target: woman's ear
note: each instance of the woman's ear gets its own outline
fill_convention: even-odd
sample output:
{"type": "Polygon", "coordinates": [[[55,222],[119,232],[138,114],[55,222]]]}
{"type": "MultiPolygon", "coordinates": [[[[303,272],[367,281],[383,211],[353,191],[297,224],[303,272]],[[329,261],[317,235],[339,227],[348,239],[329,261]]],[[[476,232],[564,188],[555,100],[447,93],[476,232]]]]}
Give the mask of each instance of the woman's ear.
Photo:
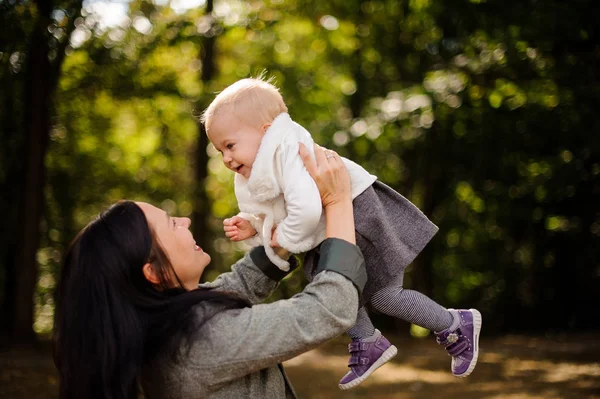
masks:
{"type": "Polygon", "coordinates": [[[271,123],[266,123],[264,124],[263,124],[261,128],[263,132],[263,133],[267,133],[266,132],[271,125],[271,123]]]}
{"type": "Polygon", "coordinates": [[[154,267],[151,263],[147,263],[145,264],[144,264],[142,269],[145,277],[149,282],[153,284],[158,285],[160,284],[160,280],[156,272],[155,271],[154,267]]]}

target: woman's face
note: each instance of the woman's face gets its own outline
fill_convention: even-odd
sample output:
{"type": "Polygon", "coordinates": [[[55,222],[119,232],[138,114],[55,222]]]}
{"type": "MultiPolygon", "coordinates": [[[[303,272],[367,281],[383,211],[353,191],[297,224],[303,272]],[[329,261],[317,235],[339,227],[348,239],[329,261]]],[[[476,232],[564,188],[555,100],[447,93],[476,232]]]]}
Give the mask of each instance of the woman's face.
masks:
{"type": "Polygon", "coordinates": [[[205,268],[209,263],[211,259],[209,255],[202,250],[196,243],[189,229],[191,222],[189,218],[182,218],[172,217],[162,210],[152,205],[141,202],[136,203],[143,211],[149,224],[169,259],[174,270],[185,289],[189,290],[197,288],[201,276],[205,268]]]}

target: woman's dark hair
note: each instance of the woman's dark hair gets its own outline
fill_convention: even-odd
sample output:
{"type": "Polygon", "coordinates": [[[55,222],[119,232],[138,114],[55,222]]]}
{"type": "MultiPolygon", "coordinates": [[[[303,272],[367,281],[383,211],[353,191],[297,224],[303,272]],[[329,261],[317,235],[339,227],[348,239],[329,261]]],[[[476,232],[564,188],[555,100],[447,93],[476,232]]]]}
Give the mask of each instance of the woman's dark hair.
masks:
{"type": "Polygon", "coordinates": [[[186,291],[179,282],[166,254],[161,247],[139,206],[132,201],[121,201],[110,207],[81,231],[73,241],[66,254],[58,291],[54,325],[54,358],[60,377],[60,399],[120,398],[129,399],[137,398],[139,376],[144,362],[150,360],[160,352],[167,349],[176,352],[183,338],[188,338],[206,319],[196,316],[194,305],[207,300],[221,301],[229,307],[245,305],[239,300],[224,293],[201,289],[186,291]],[[157,287],[145,278],[142,267],[150,262],[162,281],[157,287]]]}

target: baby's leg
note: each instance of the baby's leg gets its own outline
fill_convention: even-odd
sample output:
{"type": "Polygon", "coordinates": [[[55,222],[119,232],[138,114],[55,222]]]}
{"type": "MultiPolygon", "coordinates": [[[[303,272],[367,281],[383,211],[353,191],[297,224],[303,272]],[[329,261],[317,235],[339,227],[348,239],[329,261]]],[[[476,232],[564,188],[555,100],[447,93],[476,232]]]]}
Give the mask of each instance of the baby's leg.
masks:
{"type": "Polygon", "coordinates": [[[357,316],[356,324],[346,333],[353,339],[362,339],[367,338],[373,336],[375,332],[375,328],[364,306],[359,309],[357,316]]]}
{"type": "Polygon", "coordinates": [[[396,284],[392,284],[374,293],[371,299],[372,306],[381,313],[398,318],[428,329],[432,331],[442,331],[450,327],[454,319],[452,313],[428,297],[416,291],[402,288],[402,283],[400,279],[396,284]]]}
{"type": "Polygon", "coordinates": [[[472,372],[478,360],[479,346],[479,338],[482,322],[481,313],[475,309],[446,309],[426,296],[416,291],[403,289],[399,280],[397,286],[391,285],[380,290],[371,297],[371,302],[374,308],[383,313],[407,321],[435,332],[437,342],[444,347],[452,357],[451,370],[456,377],[466,377],[472,372]]]}

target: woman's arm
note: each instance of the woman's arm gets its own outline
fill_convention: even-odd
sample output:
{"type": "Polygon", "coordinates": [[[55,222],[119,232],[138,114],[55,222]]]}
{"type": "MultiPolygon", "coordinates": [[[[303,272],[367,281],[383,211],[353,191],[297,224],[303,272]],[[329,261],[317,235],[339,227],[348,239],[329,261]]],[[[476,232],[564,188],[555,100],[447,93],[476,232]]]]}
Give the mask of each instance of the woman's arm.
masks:
{"type": "Polygon", "coordinates": [[[345,240],[353,244],[356,242],[354,226],[354,220],[352,204],[350,179],[343,162],[339,155],[333,151],[325,149],[315,144],[314,146],[315,160],[312,159],[308,150],[303,144],[300,144],[299,153],[305,165],[307,170],[316,183],[321,196],[321,201],[324,207],[327,221],[326,226],[326,236],[345,240]],[[339,173],[342,169],[345,173],[339,173]]]}
{"type": "Polygon", "coordinates": [[[314,144],[315,160],[303,143],[299,143],[299,155],[302,162],[297,157],[288,155],[284,170],[286,177],[283,182],[289,182],[284,188],[288,216],[277,226],[277,236],[278,244],[293,252],[303,252],[311,248],[305,246],[299,251],[295,251],[304,244],[297,244],[312,236],[321,216],[321,207],[325,208],[326,220],[334,222],[326,224],[326,236],[342,238],[351,243],[355,243],[354,225],[350,179],[348,173],[336,175],[341,168],[345,168],[343,161],[338,154],[314,144]],[[319,194],[321,201],[313,201],[319,194]]]}
{"type": "Polygon", "coordinates": [[[282,300],[268,304],[261,304],[248,308],[227,310],[217,314],[201,328],[198,334],[202,338],[192,345],[185,367],[189,377],[193,376],[204,385],[213,386],[229,382],[292,358],[303,352],[310,350],[345,331],[354,324],[358,307],[358,291],[362,290],[366,279],[363,257],[358,247],[340,239],[330,238],[321,245],[321,257],[318,268],[319,272],[311,283],[300,293],[287,300],[282,300]]]}
{"type": "MultiPolygon", "coordinates": [[[[213,282],[201,284],[200,289],[215,289],[233,293],[252,304],[256,304],[265,300],[277,286],[278,282],[297,267],[297,260],[294,258],[289,259],[290,265],[290,271],[286,272],[282,271],[270,261],[265,252],[264,247],[260,246],[254,248],[239,261],[231,267],[231,271],[220,275],[213,282]]],[[[287,260],[290,254],[281,250],[278,255],[287,260]]]]}

